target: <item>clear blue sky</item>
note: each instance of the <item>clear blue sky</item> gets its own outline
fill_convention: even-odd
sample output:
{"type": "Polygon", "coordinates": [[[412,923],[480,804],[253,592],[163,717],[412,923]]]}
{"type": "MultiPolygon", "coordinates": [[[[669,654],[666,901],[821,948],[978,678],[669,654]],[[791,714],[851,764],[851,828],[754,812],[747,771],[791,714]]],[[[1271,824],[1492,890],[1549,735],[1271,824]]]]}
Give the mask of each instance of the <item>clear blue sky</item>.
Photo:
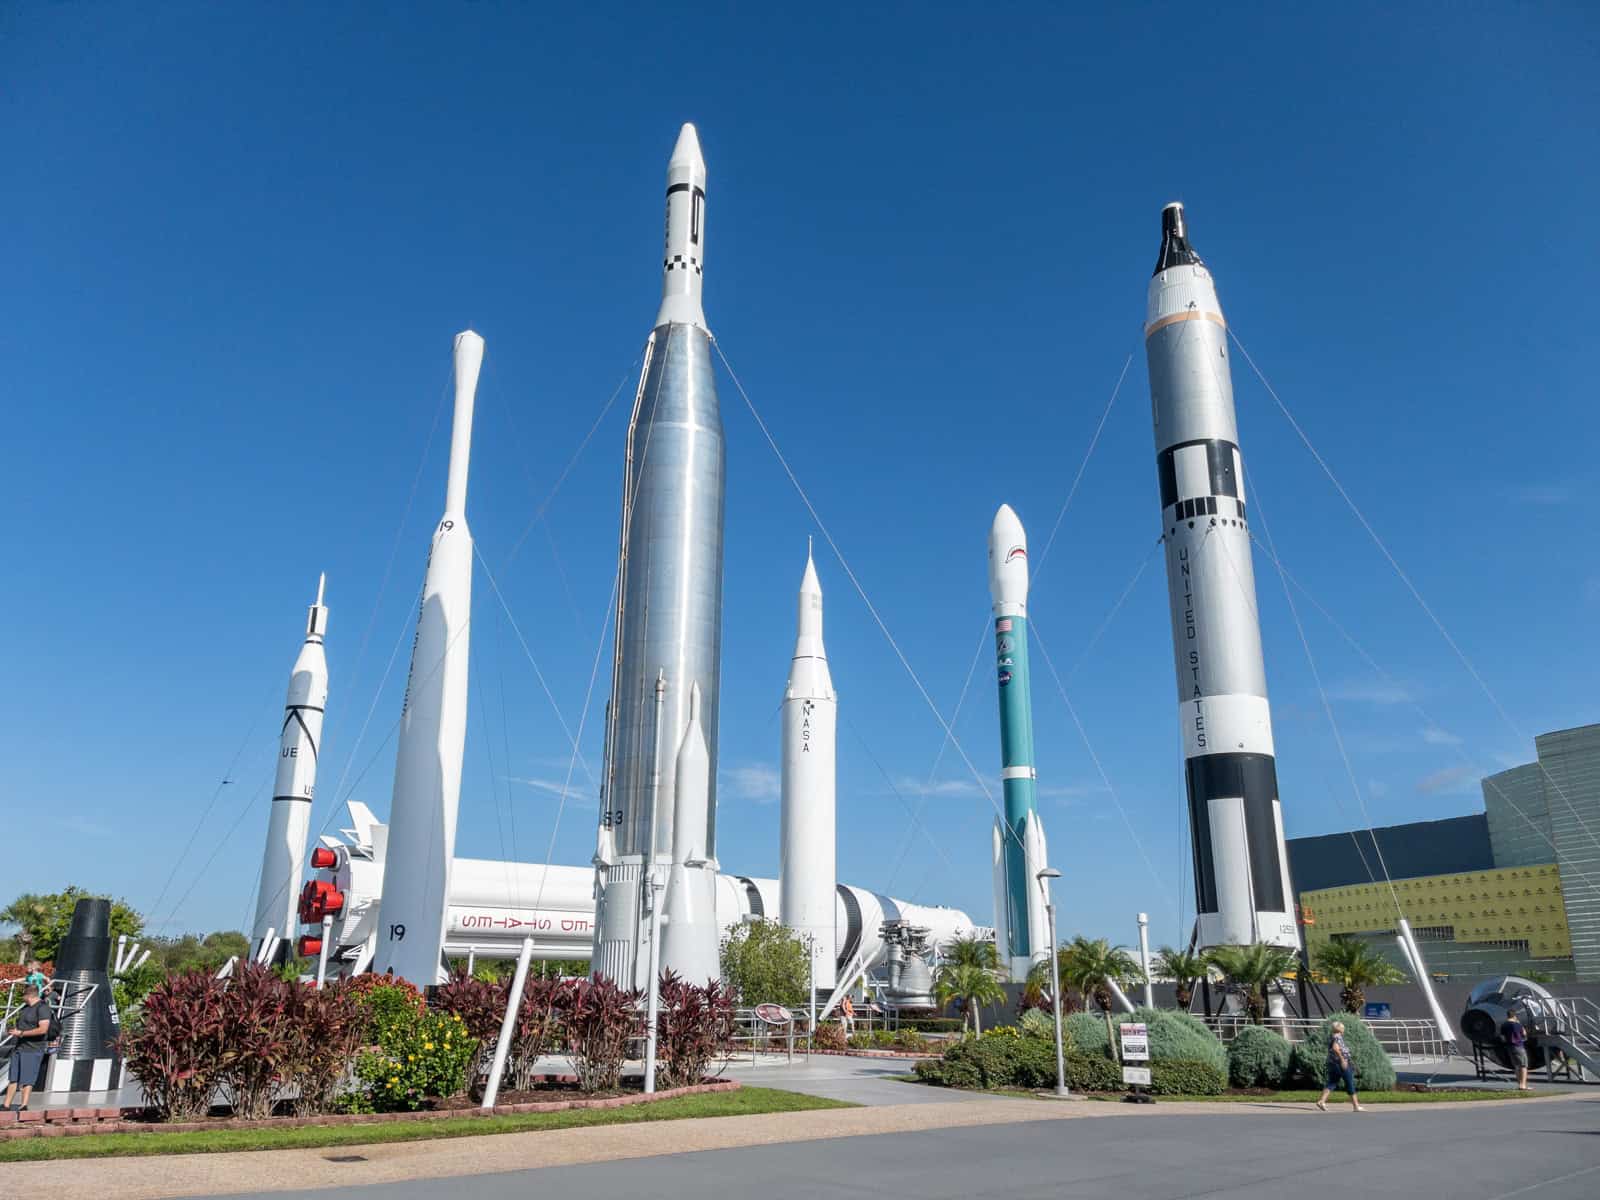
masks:
{"type": "MultiPolygon", "coordinates": [[[[1035,622],[1069,687],[1115,802],[1038,657],[1034,693],[1042,802],[1068,930],[1132,939],[1134,910],[1149,909],[1157,942],[1175,940],[1188,848],[1140,322],[1163,202],[1183,198],[1235,331],[1510,715],[1503,720],[1379,554],[1256,380],[1235,375],[1252,501],[1292,572],[1391,677],[1377,677],[1307,600],[1300,609],[1365,801],[1379,824],[1477,809],[1479,774],[1531,758],[1534,732],[1596,720],[1594,225],[1600,156],[1596,18],[1590,6],[1226,7],[789,9],[706,5],[623,13],[484,3],[458,6],[12,5],[0,19],[0,115],[8,132],[0,207],[0,325],[10,426],[4,811],[47,826],[7,837],[10,890],[80,883],[148,908],[169,930],[238,927],[251,908],[284,683],[319,570],[329,572],[331,694],[316,825],[350,794],[386,812],[413,603],[443,490],[443,434],[423,456],[448,378],[451,335],[470,324],[488,339],[468,515],[565,720],[577,726],[612,578],[627,400],[658,296],[664,169],[680,121],[698,122],[709,164],[707,313],[721,344],[878,609],[940,707],[952,711],[988,617],[984,539],[998,502],[1016,506],[1036,545],[1035,622]],[[1042,548],[1128,354],[1133,364],[1042,572],[1042,548]],[[514,557],[512,550],[620,382],[621,396],[514,557]],[[1097,645],[1091,639],[1146,556],[1150,563],[1097,645]]],[[[841,700],[840,878],[989,918],[989,804],[934,719],[826,548],[827,643],[841,700]]],[[[809,518],[725,375],[729,473],[719,852],[738,873],[776,872],[778,721],[809,518]]],[[[570,754],[551,707],[482,573],[476,578],[472,704],[458,851],[544,859],[570,754]]],[[[1276,573],[1258,552],[1257,573],[1289,835],[1362,823],[1276,573]]],[[[955,728],[997,797],[995,696],[982,664],[955,728]]],[[[581,768],[554,841],[556,862],[584,863],[593,849],[594,791],[581,768]]],[[[582,739],[597,773],[605,670],[582,739]]]]}

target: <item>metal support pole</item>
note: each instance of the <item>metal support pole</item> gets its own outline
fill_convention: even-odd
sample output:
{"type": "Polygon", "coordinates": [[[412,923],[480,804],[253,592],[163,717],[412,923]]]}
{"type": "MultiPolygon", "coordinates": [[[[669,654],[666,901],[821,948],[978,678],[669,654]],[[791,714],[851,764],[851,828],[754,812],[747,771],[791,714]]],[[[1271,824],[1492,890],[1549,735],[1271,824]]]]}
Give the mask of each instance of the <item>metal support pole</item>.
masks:
{"type": "Polygon", "coordinates": [[[476,947],[473,945],[469,945],[467,959],[466,972],[469,977],[473,975],[475,968],[475,961],[476,947]]]}
{"type": "Polygon", "coordinates": [[[484,1110],[491,1110],[495,1105],[509,1050],[514,1034],[529,965],[533,953],[534,943],[532,937],[527,937],[523,941],[509,995],[482,1104],[484,1110]]]}
{"type": "Polygon", "coordinates": [[[659,996],[659,948],[662,919],[661,886],[656,881],[653,863],[649,878],[649,895],[651,900],[649,969],[644,1091],[647,1095],[656,1091],[656,1061],[659,996]]]}
{"type": "Polygon", "coordinates": [[[1141,912],[1137,915],[1141,965],[1144,975],[1143,995],[1145,1008],[1154,1008],[1152,988],[1148,933],[1149,918],[1147,913],[1141,912]]]}
{"type": "Polygon", "coordinates": [[[816,1024],[816,996],[815,975],[814,971],[816,950],[816,939],[814,934],[808,932],[806,936],[808,945],[808,981],[809,1003],[809,1024],[814,1032],[816,1024]]]}
{"type": "Polygon", "coordinates": [[[1063,1032],[1060,990],[1059,965],[1056,948],[1058,944],[1056,925],[1056,907],[1051,901],[1047,906],[1051,945],[1048,961],[1050,969],[1057,1073],[1055,1096],[1066,1099],[1070,1094],[1065,1081],[1063,1032]]]}
{"type": "Polygon", "coordinates": [[[316,990],[323,990],[333,920],[331,915],[324,915],[321,924],[321,936],[316,977],[316,990]]]}

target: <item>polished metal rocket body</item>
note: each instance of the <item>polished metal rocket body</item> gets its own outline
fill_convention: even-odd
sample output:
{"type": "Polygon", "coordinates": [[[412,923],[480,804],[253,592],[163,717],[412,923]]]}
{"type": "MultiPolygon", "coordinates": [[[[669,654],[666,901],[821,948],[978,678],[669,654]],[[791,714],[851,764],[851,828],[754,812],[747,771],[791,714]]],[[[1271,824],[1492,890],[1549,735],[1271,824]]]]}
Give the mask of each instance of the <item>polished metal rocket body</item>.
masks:
{"type": "Polygon", "coordinates": [[[1183,208],[1175,203],[1164,210],[1162,250],[1149,289],[1145,330],[1165,549],[1197,899],[1199,946],[1265,943],[1298,949],[1299,935],[1293,912],[1257,608],[1243,476],[1229,366],[1226,326],[1210,273],[1189,244],[1183,208]]]}
{"type": "Polygon", "coordinates": [[[698,687],[700,724],[709,766],[703,830],[690,835],[700,856],[714,860],[725,468],[722,428],[701,297],[705,230],[705,165],[693,125],[684,125],[669,164],[662,305],[649,341],[628,432],[622,506],[616,639],[596,861],[599,907],[592,970],[632,986],[641,986],[650,905],[671,857],[677,807],[675,757],[689,723],[690,694],[698,687]],[[654,694],[658,677],[665,685],[658,719],[654,694]]]}

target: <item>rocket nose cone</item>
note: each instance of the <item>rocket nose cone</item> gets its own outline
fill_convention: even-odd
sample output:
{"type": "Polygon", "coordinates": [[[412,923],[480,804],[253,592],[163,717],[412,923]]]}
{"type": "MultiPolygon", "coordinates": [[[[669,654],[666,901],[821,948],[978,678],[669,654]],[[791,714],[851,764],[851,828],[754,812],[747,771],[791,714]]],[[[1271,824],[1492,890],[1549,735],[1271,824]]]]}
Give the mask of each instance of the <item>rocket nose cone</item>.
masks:
{"type": "Polygon", "coordinates": [[[802,593],[821,595],[821,591],[819,579],[815,569],[813,558],[809,554],[804,572],[800,589],[802,593]]]}
{"type": "Polygon", "coordinates": [[[1025,604],[1028,588],[1027,540],[1023,526],[1014,510],[1007,504],[1003,504],[997,512],[991,527],[988,552],[991,595],[996,604],[1025,604]]]}
{"type": "Polygon", "coordinates": [[[992,523],[990,536],[991,548],[999,544],[1025,543],[1025,536],[1019,517],[1009,504],[1002,504],[997,511],[992,523]]]}
{"type": "Polygon", "coordinates": [[[686,167],[696,174],[704,174],[705,164],[696,128],[692,123],[685,123],[682,127],[669,161],[669,168],[686,167]]]}
{"type": "Polygon", "coordinates": [[[1162,213],[1162,244],[1154,274],[1159,274],[1173,267],[1185,265],[1203,265],[1201,259],[1188,242],[1185,210],[1181,202],[1171,202],[1164,207],[1162,213]]]}

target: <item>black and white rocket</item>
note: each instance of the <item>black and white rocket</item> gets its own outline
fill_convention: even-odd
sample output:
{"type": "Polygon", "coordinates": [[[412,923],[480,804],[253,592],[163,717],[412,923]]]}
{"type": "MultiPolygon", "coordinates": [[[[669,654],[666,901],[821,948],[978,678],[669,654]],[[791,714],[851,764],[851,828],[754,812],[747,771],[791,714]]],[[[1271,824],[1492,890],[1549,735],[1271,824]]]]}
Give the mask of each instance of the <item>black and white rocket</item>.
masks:
{"type": "Polygon", "coordinates": [[[401,725],[385,855],[385,877],[392,882],[384,894],[373,965],[375,972],[391,972],[422,987],[442,979],[443,950],[466,730],[473,544],[465,513],[475,395],[484,352],[484,340],[469,329],[454,339],[455,401],[445,509],[433,535],[422,593],[401,725]]]}
{"type": "MultiPolygon", "coordinates": [[[[674,846],[691,846],[698,860],[714,861],[725,477],[724,442],[702,296],[705,241],[706,166],[694,125],[685,124],[668,162],[662,298],[644,361],[627,437],[622,504],[615,650],[595,859],[597,910],[591,969],[628,987],[645,986],[652,912],[673,866],[674,846]],[[705,796],[680,805],[676,762],[690,724],[693,705],[706,754],[705,796]],[[696,824],[678,837],[680,819],[696,824]]],[[[698,974],[707,948],[714,954],[719,934],[714,921],[698,923],[693,935],[677,920],[660,956],[661,967],[698,974]]]]}
{"type": "Polygon", "coordinates": [[[1149,290],[1145,333],[1152,406],[1196,887],[1199,946],[1269,944],[1298,949],[1278,788],[1224,318],[1210,273],[1189,243],[1183,207],[1174,202],[1162,212],[1162,245],[1149,290]]]}
{"type": "MultiPolygon", "coordinates": [[[[308,612],[305,637],[292,668],[280,737],[280,747],[252,935],[252,956],[259,957],[263,950],[262,941],[271,935],[279,946],[288,947],[295,926],[328,690],[328,673],[324,646],[329,610],[324,604],[325,575],[319,581],[317,599],[308,612]]],[[[277,945],[267,952],[270,960],[278,959],[277,945]]]]}

